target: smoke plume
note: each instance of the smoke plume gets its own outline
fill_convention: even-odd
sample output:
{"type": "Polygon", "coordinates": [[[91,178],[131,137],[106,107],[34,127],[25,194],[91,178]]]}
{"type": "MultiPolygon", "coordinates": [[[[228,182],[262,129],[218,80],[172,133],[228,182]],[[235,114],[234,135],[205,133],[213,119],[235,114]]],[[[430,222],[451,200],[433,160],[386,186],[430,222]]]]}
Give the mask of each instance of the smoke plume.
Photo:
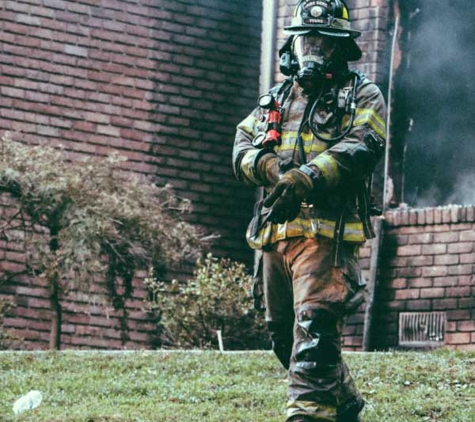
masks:
{"type": "Polygon", "coordinates": [[[414,206],[430,206],[454,203],[463,204],[475,204],[475,55],[473,51],[473,41],[475,37],[475,27],[473,23],[473,0],[461,0],[449,2],[445,0],[412,0],[412,11],[408,16],[405,29],[410,31],[406,51],[402,52],[409,55],[405,72],[407,104],[408,129],[405,139],[406,144],[404,201],[414,206]]]}

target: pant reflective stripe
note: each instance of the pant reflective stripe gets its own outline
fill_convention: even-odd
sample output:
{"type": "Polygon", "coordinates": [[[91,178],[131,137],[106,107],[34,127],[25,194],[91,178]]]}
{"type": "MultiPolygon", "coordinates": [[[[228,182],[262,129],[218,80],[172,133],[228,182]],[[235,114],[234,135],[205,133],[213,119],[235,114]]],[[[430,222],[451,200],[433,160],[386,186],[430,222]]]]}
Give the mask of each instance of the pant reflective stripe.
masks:
{"type": "Polygon", "coordinates": [[[303,415],[315,418],[318,418],[318,420],[327,420],[330,422],[335,422],[337,415],[337,409],[331,406],[319,404],[311,401],[290,400],[287,404],[287,417],[291,418],[290,417],[298,415],[303,415]]]}

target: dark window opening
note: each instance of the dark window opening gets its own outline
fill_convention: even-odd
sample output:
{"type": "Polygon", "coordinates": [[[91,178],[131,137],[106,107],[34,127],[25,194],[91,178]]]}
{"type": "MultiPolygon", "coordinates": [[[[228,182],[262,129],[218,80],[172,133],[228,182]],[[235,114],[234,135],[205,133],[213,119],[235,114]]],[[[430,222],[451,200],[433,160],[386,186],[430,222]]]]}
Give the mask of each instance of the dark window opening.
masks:
{"type": "Polygon", "coordinates": [[[473,0],[450,2],[443,0],[404,0],[399,2],[400,7],[402,32],[400,43],[401,51],[401,63],[395,76],[395,84],[392,127],[391,170],[395,190],[394,203],[404,202],[411,206],[421,207],[452,204],[475,204],[475,55],[473,49],[475,30],[473,23],[473,0]]]}

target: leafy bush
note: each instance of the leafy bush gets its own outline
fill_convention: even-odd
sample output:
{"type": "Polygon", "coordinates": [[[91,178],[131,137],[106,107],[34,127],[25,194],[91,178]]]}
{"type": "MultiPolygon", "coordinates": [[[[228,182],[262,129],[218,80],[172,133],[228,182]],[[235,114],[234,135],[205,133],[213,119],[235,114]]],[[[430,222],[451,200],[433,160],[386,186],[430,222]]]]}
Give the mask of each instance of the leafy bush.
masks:
{"type": "Polygon", "coordinates": [[[253,278],[247,274],[245,265],[224,258],[218,259],[210,254],[203,260],[198,260],[194,274],[194,278],[185,282],[158,282],[151,277],[145,281],[153,293],[152,306],[160,311],[161,321],[165,328],[168,345],[189,348],[218,348],[217,330],[221,331],[225,350],[268,348],[268,340],[263,319],[253,308],[253,300],[249,293],[253,278]]]}
{"type": "Polygon", "coordinates": [[[3,322],[4,322],[4,317],[9,308],[13,306],[11,302],[1,299],[0,300],[0,350],[17,349],[22,343],[22,339],[12,334],[7,330],[5,330],[3,322]]]}
{"type": "MultiPolygon", "coordinates": [[[[203,238],[198,229],[183,220],[183,213],[189,211],[190,202],[176,196],[170,186],[157,187],[149,178],[127,171],[126,158],[114,154],[108,157],[94,156],[71,162],[62,148],[57,149],[44,145],[26,145],[6,133],[0,140],[0,193],[10,194],[15,208],[14,217],[0,227],[0,237],[7,241],[19,241],[13,237],[19,234],[27,256],[25,275],[46,278],[52,289],[52,307],[55,314],[51,347],[59,347],[61,305],[59,301],[59,293],[74,289],[90,294],[92,283],[99,278],[106,279],[116,309],[123,308],[123,299],[129,296],[132,288],[132,280],[137,270],[145,270],[150,267],[161,269],[181,262],[191,256],[195,259],[201,251],[203,238]],[[123,283],[125,293],[119,297],[117,283],[123,283]]],[[[8,282],[21,274],[8,274],[0,264],[0,275],[8,282]]]]}

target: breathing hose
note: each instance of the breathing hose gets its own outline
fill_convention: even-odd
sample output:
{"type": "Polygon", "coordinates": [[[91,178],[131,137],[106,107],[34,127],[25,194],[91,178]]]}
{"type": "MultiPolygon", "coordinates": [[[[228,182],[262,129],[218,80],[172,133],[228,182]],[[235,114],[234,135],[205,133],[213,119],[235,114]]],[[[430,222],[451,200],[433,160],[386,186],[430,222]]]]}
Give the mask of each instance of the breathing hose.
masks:
{"type": "Polygon", "coordinates": [[[350,103],[350,120],[348,125],[346,129],[339,135],[333,138],[325,138],[318,134],[318,130],[315,126],[314,121],[314,117],[317,110],[318,103],[319,103],[323,93],[324,87],[322,87],[322,90],[316,101],[315,101],[309,114],[308,120],[308,124],[313,134],[320,140],[329,143],[333,143],[338,141],[344,138],[351,131],[355,119],[356,111],[356,92],[359,80],[359,76],[355,73],[355,78],[351,94],[350,103]]]}

